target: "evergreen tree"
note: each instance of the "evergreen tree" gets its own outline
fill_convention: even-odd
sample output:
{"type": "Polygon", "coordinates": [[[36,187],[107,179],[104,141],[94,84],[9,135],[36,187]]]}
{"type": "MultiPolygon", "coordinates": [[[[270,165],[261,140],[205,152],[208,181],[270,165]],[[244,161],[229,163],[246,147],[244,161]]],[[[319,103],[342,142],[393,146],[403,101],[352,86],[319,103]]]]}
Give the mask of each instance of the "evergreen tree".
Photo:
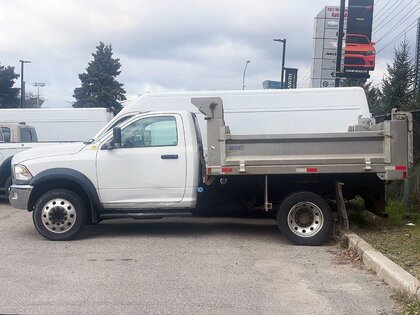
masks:
{"type": "Polygon", "coordinates": [[[392,108],[397,108],[400,110],[408,110],[412,108],[415,103],[414,80],[415,71],[413,62],[410,58],[409,53],[410,48],[407,41],[401,43],[399,48],[394,50],[394,56],[393,65],[387,65],[388,74],[383,80],[382,103],[382,109],[384,113],[389,113],[392,108]]]}
{"type": "Polygon", "coordinates": [[[343,80],[341,85],[344,86],[350,87],[351,86],[357,86],[362,87],[365,91],[365,92],[370,110],[373,116],[379,115],[383,113],[381,106],[381,93],[378,87],[372,86],[372,82],[368,83],[366,79],[359,79],[345,78],[347,79],[343,80]]]}
{"type": "Polygon", "coordinates": [[[18,95],[20,90],[19,88],[13,88],[15,80],[20,76],[14,72],[14,67],[8,66],[7,67],[0,65],[0,108],[11,108],[18,107],[19,101],[18,95]]]}
{"type": "Polygon", "coordinates": [[[85,73],[79,74],[79,78],[81,81],[81,87],[75,88],[73,97],[77,100],[72,107],[103,107],[111,109],[116,113],[121,110],[121,101],[126,100],[125,91],[122,84],[116,81],[115,77],[121,73],[120,69],[121,65],[118,59],[112,58],[113,53],[111,44],[106,45],[102,42],[100,42],[95,53],[92,54],[94,60],[89,63],[85,73]]]}

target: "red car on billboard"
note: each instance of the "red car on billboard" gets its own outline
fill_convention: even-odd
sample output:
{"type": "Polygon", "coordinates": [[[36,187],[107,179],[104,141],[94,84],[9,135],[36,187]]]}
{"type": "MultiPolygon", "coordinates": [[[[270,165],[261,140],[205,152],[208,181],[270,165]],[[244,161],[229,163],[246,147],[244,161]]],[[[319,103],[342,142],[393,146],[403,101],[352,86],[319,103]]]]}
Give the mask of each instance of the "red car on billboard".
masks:
{"type": "Polygon", "coordinates": [[[375,69],[375,63],[376,51],[374,47],[375,43],[370,41],[367,36],[360,34],[346,34],[346,41],[344,61],[344,65],[345,69],[359,70],[363,70],[370,71],[375,69]]]}

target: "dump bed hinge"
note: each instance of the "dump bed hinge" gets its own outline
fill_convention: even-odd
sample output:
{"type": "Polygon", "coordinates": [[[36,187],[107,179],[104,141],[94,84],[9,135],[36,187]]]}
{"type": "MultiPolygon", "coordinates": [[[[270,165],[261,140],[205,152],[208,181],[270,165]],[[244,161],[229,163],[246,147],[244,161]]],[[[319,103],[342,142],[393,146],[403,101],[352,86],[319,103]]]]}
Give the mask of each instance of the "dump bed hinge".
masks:
{"type": "Polygon", "coordinates": [[[244,160],[243,162],[242,160],[240,163],[239,173],[246,173],[245,164],[244,160]]]}
{"type": "Polygon", "coordinates": [[[368,158],[366,158],[365,161],[365,166],[364,170],[367,171],[372,171],[371,160],[368,158]]]}

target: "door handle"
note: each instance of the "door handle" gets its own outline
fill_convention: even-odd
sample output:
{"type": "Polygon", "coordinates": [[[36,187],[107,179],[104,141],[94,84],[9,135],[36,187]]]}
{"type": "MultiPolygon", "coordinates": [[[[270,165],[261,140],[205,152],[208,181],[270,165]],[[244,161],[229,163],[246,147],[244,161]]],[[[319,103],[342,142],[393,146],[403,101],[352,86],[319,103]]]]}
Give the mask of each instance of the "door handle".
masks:
{"type": "Polygon", "coordinates": [[[178,155],[176,154],[172,154],[168,155],[161,155],[161,159],[178,159],[178,155]]]}

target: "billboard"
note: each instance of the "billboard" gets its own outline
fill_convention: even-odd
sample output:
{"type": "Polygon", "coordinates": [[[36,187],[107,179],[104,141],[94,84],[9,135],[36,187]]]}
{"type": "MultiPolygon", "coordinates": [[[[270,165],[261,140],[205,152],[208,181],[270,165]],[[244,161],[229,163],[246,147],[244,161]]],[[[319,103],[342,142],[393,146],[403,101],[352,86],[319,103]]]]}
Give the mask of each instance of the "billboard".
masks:
{"type": "MultiPolygon", "coordinates": [[[[340,67],[341,71],[340,77],[357,78],[369,78],[369,71],[374,70],[376,54],[375,43],[371,41],[372,31],[373,7],[373,0],[348,0],[349,7],[345,12],[343,29],[345,34],[343,41],[343,56],[340,67]]],[[[335,79],[339,22],[340,10],[339,6],[326,6],[319,12],[315,18],[313,44],[313,53],[311,71],[311,87],[333,87],[335,79]]]]}
{"type": "Polygon", "coordinates": [[[371,41],[372,33],[373,10],[374,4],[373,0],[349,0],[348,9],[347,30],[345,38],[344,67],[344,73],[346,77],[369,78],[369,71],[374,70],[375,66],[376,51],[374,47],[375,43],[371,41]]]}
{"type": "Polygon", "coordinates": [[[348,34],[361,34],[366,36],[371,41],[372,33],[373,12],[374,0],[349,0],[348,8],[347,31],[348,34]]]}

